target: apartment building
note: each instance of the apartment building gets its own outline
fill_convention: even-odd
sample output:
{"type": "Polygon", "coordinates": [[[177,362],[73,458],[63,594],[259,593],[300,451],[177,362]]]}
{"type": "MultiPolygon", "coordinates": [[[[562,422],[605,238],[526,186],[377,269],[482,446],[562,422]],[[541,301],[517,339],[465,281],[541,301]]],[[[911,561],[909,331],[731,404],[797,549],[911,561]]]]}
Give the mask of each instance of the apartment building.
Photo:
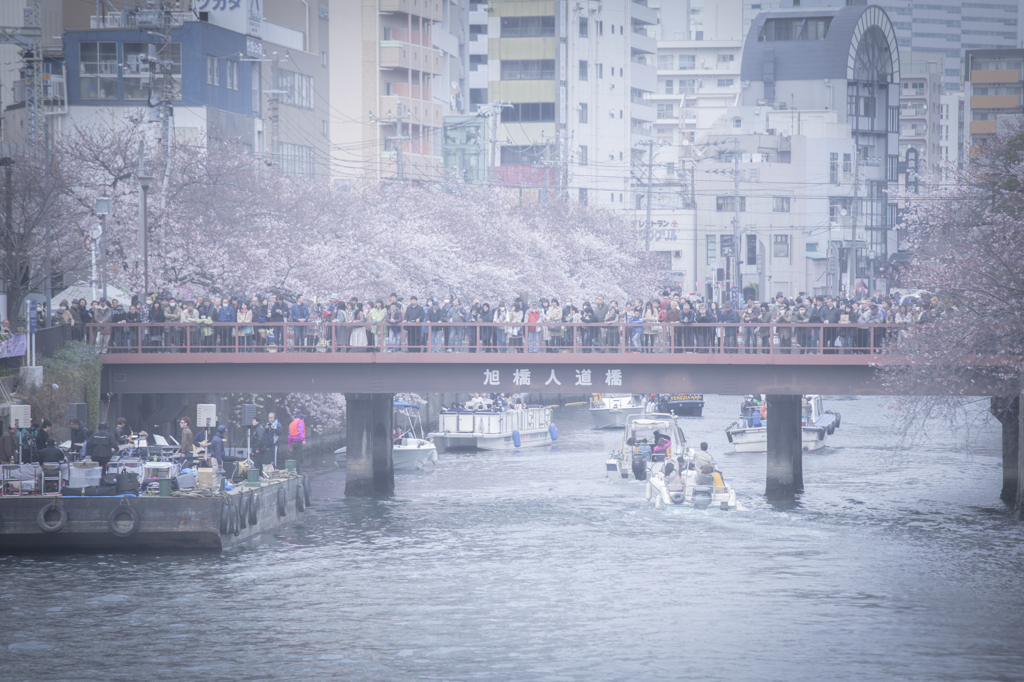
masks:
{"type": "Polygon", "coordinates": [[[945,93],[944,86],[944,70],[945,56],[941,53],[928,54],[905,51],[901,53],[899,149],[900,174],[910,173],[908,184],[919,187],[929,173],[936,170],[942,161],[940,149],[941,135],[942,97],[945,93]]]}
{"type": "Polygon", "coordinates": [[[1006,49],[1002,50],[967,50],[965,57],[965,122],[967,129],[968,144],[977,145],[992,137],[1002,129],[1001,123],[1012,120],[1024,111],[1024,49],[1006,49]]]}
{"type": "Polygon", "coordinates": [[[330,5],[333,19],[330,30],[331,50],[329,60],[332,77],[332,113],[336,121],[331,125],[332,170],[338,178],[397,178],[428,181],[441,179],[444,116],[469,111],[469,55],[468,51],[470,3],[466,0],[333,0],[330,5]]]}
{"type": "MultiPolygon", "coordinates": [[[[940,99],[940,158],[943,165],[960,163],[963,159],[965,108],[964,92],[945,93],[940,99]]],[[[949,177],[948,170],[943,170],[943,180],[949,177]]]]}
{"type": "Polygon", "coordinates": [[[488,102],[502,102],[497,135],[493,135],[495,175],[500,179],[530,179],[542,184],[553,182],[579,201],[623,208],[634,206],[633,168],[646,160],[656,114],[651,99],[658,83],[655,69],[657,12],[642,1],[491,0],[488,4],[488,102]]]}

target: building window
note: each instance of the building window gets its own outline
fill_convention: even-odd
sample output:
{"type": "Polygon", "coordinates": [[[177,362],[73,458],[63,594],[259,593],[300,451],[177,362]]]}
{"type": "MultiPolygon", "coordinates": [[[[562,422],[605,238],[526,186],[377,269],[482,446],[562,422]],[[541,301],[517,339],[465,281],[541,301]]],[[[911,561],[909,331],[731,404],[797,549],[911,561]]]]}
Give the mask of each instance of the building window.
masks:
{"type": "Polygon", "coordinates": [[[584,124],[588,123],[588,105],[585,103],[580,103],[578,113],[579,111],[579,123],[584,124]]]}
{"type": "Polygon", "coordinates": [[[320,56],[321,54],[321,66],[325,68],[329,67],[328,66],[328,53],[325,51],[321,51],[320,56]]]}
{"type": "Polygon", "coordinates": [[[672,70],[674,65],[674,59],[673,55],[658,55],[657,60],[657,70],[672,70]]]}
{"type": "Polygon", "coordinates": [[[830,172],[830,183],[834,185],[839,185],[839,170],[838,153],[830,153],[830,162],[829,166],[830,172]]]}
{"type": "Polygon", "coordinates": [[[757,261],[757,236],[749,233],[746,237],[746,265],[756,265],[757,261]]]}
{"type": "Polygon", "coordinates": [[[285,91],[280,96],[283,103],[306,109],[313,109],[314,85],[312,77],[285,70],[278,70],[278,89],[285,91]]]}
{"type": "MultiPolygon", "coordinates": [[[[828,18],[770,19],[766,20],[758,36],[758,41],[770,41],[825,40],[832,18],[828,18]]],[[[794,1],[792,6],[797,7],[798,3],[794,1]]]]}
{"type": "Polygon", "coordinates": [[[666,103],[660,101],[657,105],[657,119],[675,119],[675,104],[670,102],[666,103]]]}
{"type": "MultiPolygon", "coordinates": [[[[719,212],[736,212],[736,196],[718,196],[716,199],[716,210],[719,212]]],[[[739,212],[745,212],[745,197],[739,197],[739,212]]]]}
{"type": "Polygon", "coordinates": [[[330,136],[329,135],[329,122],[326,120],[322,120],[322,135],[326,137],[330,136]]]}
{"type": "Polygon", "coordinates": [[[227,69],[226,71],[227,89],[237,91],[239,88],[238,83],[239,77],[238,79],[239,70],[238,72],[239,63],[236,61],[228,60],[226,64],[227,69]]]}
{"type": "Polygon", "coordinates": [[[717,84],[718,82],[718,87],[733,87],[734,83],[734,79],[718,79],[717,84]]]}
{"type": "Polygon", "coordinates": [[[585,17],[579,17],[579,37],[584,38],[588,38],[588,19],[585,17]]]}
{"type": "Polygon", "coordinates": [[[579,165],[584,166],[588,165],[588,147],[581,145],[579,148],[579,165]]]}
{"type": "Polygon", "coordinates": [[[595,25],[597,29],[597,35],[599,36],[603,36],[603,21],[599,20],[595,20],[595,25]]]}
{"type": "Polygon", "coordinates": [[[96,100],[111,99],[117,99],[118,75],[117,42],[100,42],[90,41],[80,43],[80,67],[81,71],[80,82],[82,99],[92,99],[96,100]]]}
{"type": "Polygon", "coordinates": [[[732,127],[737,129],[742,127],[742,118],[740,117],[734,117],[732,123],[732,127]]]}
{"type": "MultiPolygon", "coordinates": [[[[163,72],[159,68],[151,70],[151,64],[148,59],[150,47],[153,46],[158,61],[171,64],[170,74],[162,74],[171,78],[171,86],[174,99],[181,100],[181,58],[180,43],[171,43],[167,45],[135,42],[123,42],[122,97],[127,100],[148,100],[152,74],[159,75],[163,72]],[[165,59],[160,53],[166,49],[169,53],[169,59],[165,59]]],[[[155,87],[159,89],[158,83],[155,87]]]]}
{"type": "Polygon", "coordinates": [[[539,164],[544,160],[546,147],[541,145],[508,145],[501,147],[501,165],[531,166],[539,164]]]}
{"type": "Polygon", "coordinates": [[[536,16],[532,17],[501,17],[501,37],[542,37],[555,35],[555,16],[536,16]]]}
{"type": "Polygon", "coordinates": [[[732,235],[722,235],[720,241],[720,255],[724,257],[733,257],[733,239],[732,235]]]}
{"type": "Polygon", "coordinates": [[[501,80],[553,80],[555,76],[555,60],[501,60],[501,80]]]}
{"type": "Polygon", "coordinates": [[[487,36],[487,24],[471,24],[470,27],[470,41],[477,41],[480,35],[487,36]]]}
{"type": "Polygon", "coordinates": [[[790,197],[773,197],[773,212],[790,212],[790,197]]]}
{"type": "Polygon", "coordinates": [[[734,54],[719,54],[717,57],[718,64],[726,64],[730,63],[734,61],[734,54]]]}
{"type": "Polygon", "coordinates": [[[314,175],[314,151],[311,147],[279,142],[278,146],[279,166],[282,173],[288,175],[314,175]]]}
{"type": "Polygon", "coordinates": [[[538,103],[518,103],[502,108],[501,119],[502,123],[525,122],[550,122],[555,120],[555,102],[540,102],[538,103]]]}
{"type": "Polygon", "coordinates": [[[207,58],[207,85],[219,86],[219,58],[214,56],[208,55],[207,58]]]}
{"type": "Polygon", "coordinates": [[[597,63],[596,66],[597,74],[598,78],[603,78],[603,64],[601,63],[597,63]]]}
{"type": "Polygon", "coordinates": [[[695,70],[695,55],[679,55],[679,70],[695,70]]]}
{"type": "Polygon", "coordinates": [[[586,206],[587,202],[587,188],[578,188],[578,198],[580,203],[586,206]]]}
{"type": "Polygon", "coordinates": [[[717,253],[717,246],[716,235],[706,235],[706,257],[707,265],[714,265],[717,261],[716,255],[717,253]]]}
{"type": "Polygon", "coordinates": [[[851,154],[847,153],[843,153],[843,160],[842,169],[844,173],[852,173],[852,165],[851,154]]]}
{"type": "Polygon", "coordinates": [[[588,64],[587,60],[579,60],[579,81],[588,81],[588,64]]]}
{"type": "Polygon", "coordinates": [[[773,235],[773,258],[789,258],[789,235],[773,235]]]}
{"type": "Polygon", "coordinates": [[[674,84],[674,80],[666,80],[664,84],[664,94],[669,95],[673,95],[674,84]]]}

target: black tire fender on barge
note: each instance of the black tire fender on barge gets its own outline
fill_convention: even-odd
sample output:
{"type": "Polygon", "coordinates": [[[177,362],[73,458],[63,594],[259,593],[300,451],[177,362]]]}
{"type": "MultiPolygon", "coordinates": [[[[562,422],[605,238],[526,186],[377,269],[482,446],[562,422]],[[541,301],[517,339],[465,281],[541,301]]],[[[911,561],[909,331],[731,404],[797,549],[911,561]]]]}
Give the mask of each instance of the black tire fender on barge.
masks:
{"type": "Polygon", "coordinates": [[[243,493],[239,502],[239,524],[241,529],[245,529],[248,524],[248,506],[251,495],[243,493]]]}
{"type": "Polygon", "coordinates": [[[301,513],[305,511],[305,507],[304,486],[300,484],[296,489],[295,494],[295,507],[297,512],[301,513]]]}
{"type": "Polygon", "coordinates": [[[308,507],[312,506],[311,484],[308,475],[303,478],[303,491],[305,499],[305,506],[308,507]]]}
{"type": "Polygon", "coordinates": [[[108,526],[110,530],[115,536],[122,537],[127,537],[135,533],[139,529],[140,518],[138,512],[127,503],[122,503],[112,510],[108,517],[108,526]],[[122,527],[119,522],[126,514],[130,522],[127,527],[122,527]]]}
{"type": "Polygon", "coordinates": [[[68,518],[66,510],[55,502],[51,502],[41,507],[37,515],[37,523],[42,530],[47,533],[54,533],[60,531],[65,527],[68,518]],[[47,513],[53,510],[59,511],[59,518],[55,523],[51,523],[46,520],[47,513]]]}
{"type": "Polygon", "coordinates": [[[279,517],[285,517],[287,512],[286,509],[286,504],[287,498],[284,485],[278,490],[276,505],[277,507],[277,513],[279,517]]]}
{"type": "Polygon", "coordinates": [[[220,531],[222,535],[229,534],[231,530],[230,515],[231,510],[226,498],[222,502],[221,516],[220,521],[220,531]]]}
{"type": "Polygon", "coordinates": [[[258,524],[259,506],[259,492],[253,491],[250,500],[248,511],[248,521],[250,526],[254,527],[258,524]]]}

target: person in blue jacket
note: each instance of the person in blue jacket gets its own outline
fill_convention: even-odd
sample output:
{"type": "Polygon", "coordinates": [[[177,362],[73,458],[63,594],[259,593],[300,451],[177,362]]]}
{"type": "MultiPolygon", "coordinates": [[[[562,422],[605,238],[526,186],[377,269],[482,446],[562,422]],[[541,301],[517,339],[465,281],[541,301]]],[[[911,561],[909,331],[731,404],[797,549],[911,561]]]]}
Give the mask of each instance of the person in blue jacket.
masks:
{"type": "MultiPolygon", "coordinates": [[[[221,323],[233,324],[237,321],[236,311],[230,304],[228,299],[224,299],[221,306],[217,311],[216,322],[221,323]]],[[[233,328],[225,327],[217,330],[218,343],[221,347],[221,352],[232,352],[234,343],[233,340],[233,328]]]]}
{"type": "Polygon", "coordinates": [[[208,451],[211,457],[215,459],[221,468],[223,468],[223,462],[225,454],[223,439],[226,429],[226,425],[219,425],[209,447],[208,451]]]}

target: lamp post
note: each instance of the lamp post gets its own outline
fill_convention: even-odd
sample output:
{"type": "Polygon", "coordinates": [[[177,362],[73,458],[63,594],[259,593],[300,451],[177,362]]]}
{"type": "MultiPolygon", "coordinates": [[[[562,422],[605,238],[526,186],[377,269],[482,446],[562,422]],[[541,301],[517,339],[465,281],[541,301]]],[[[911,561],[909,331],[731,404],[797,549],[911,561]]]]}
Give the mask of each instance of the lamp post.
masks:
{"type": "Polygon", "coordinates": [[[140,255],[143,262],[144,273],[143,300],[148,296],[148,236],[147,213],[147,194],[151,183],[153,179],[152,175],[141,174],[137,176],[141,189],[139,199],[139,243],[140,255]]]}
{"type": "Polygon", "coordinates": [[[106,267],[105,244],[105,224],[106,216],[111,213],[111,199],[108,197],[97,197],[94,203],[94,212],[100,219],[100,233],[97,244],[94,248],[98,247],[100,257],[99,276],[99,287],[103,293],[102,296],[107,296],[106,285],[106,267]]]}

